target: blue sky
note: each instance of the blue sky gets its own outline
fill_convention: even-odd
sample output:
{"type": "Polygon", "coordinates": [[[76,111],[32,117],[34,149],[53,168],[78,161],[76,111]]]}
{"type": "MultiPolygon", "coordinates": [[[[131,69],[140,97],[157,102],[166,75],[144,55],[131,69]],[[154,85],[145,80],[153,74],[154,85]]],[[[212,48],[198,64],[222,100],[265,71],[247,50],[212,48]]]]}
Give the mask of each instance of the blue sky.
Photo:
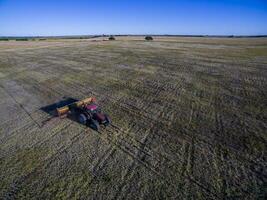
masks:
{"type": "Polygon", "coordinates": [[[99,1],[87,0],[42,0],[0,0],[0,36],[24,36],[69,35],[100,34],[185,34],[226,35],[250,35],[267,34],[267,0],[179,0],[128,0],[103,0],[99,1]]]}

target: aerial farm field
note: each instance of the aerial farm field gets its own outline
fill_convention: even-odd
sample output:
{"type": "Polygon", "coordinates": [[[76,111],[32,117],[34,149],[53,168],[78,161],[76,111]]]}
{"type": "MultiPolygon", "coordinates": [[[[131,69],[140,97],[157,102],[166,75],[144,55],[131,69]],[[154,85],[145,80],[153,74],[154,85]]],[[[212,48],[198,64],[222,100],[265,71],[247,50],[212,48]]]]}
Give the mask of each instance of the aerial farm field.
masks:
{"type": "Polygon", "coordinates": [[[29,41],[0,41],[0,199],[228,199],[266,199],[267,165],[266,144],[267,138],[267,38],[203,38],[157,37],[151,42],[144,41],[143,37],[117,37],[115,41],[102,41],[102,39],[29,41]],[[97,132],[68,118],[61,119],[51,115],[42,108],[68,98],[83,99],[92,96],[96,97],[98,103],[112,119],[112,125],[101,129],[97,132]]]}

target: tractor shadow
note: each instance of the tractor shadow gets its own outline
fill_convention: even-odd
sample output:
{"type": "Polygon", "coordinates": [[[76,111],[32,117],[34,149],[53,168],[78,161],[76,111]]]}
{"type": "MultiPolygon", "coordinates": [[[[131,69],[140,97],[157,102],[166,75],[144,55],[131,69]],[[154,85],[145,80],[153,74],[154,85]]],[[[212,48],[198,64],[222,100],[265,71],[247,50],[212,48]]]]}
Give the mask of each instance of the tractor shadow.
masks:
{"type": "MultiPolygon", "coordinates": [[[[56,109],[73,103],[78,101],[79,100],[74,98],[68,97],[57,102],[40,108],[40,110],[50,115],[50,118],[42,122],[42,126],[43,126],[51,120],[56,117],[58,117],[58,115],[56,109]]],[[[78,115],[74,113],[70,114],[68,114],[61,118],[66,118],[70,119],[70,120],[80,124],[81,125],[85,126],[86,125],[81,124],[78,120],[78,115]]],[[[86,126],[92,128],[89,123],[86,126]]]]}
{"type": "Polygon", "coordinates": [[[64,98],[64,99],[52,104],[42,107],[39,109],[42,110],[44,112],[45,112],[51,116],[52,117],[58,117],[56,109],[73,103],[79,100],[72,98],[64,98]]]}

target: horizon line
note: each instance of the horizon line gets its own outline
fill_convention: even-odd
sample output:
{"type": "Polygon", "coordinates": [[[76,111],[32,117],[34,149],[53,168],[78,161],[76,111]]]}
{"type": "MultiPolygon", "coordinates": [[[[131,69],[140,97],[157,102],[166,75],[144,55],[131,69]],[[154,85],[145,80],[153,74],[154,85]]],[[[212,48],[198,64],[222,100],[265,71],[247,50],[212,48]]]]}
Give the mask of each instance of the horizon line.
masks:
{"type": "Polygon", "coordinates": [[[77,34],[71,35],[65,34],[67,35],[32,35],[34,36],[26,35],[11,36],[9,35],[0,35],[0,37],[5,38],[30,38],[49,37],[99,37],[118,36],[168,36],[173,37],[171,36],[190,37],[267,37],[267,34],[256,34],[248,35],[242,34],[238,35],[232,34],[83,34],[79,35],[77,34]]]}

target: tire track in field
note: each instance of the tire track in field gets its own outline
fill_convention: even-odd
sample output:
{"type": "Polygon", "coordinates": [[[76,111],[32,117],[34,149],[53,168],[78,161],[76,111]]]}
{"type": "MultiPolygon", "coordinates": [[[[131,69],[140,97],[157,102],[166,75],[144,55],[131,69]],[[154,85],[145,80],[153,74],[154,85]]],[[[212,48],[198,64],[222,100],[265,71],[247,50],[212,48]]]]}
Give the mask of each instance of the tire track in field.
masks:
{"type": "Polygon", "coordinates": [[[116,149],[117,148],[114,148],[111,144],[111,148],[110,146],[109,149],[104,153],[102,157],[98,159],[98,160],[94,165],[93,163],[93,168],[92,168],[91,172],[95,178],[96,177],[98,176],[98,172],[104,167],[110,157],[115,153],[116,149]]]}
{"type": "MultiPolygon", "coordinates": [[[[135,162],[131,162],[130,166],[127,169],[125,174],[122,179],[123,179],[123,183],[120,184],[118,189],[115,194],[115,196],[111,199],[119,199],[124,188],[127,187],[125,183],[127,182],[130,183],[133,178],[134,171],[136,170],[136,166],[137,167],[135,162]]],[[[127,195],[128,191],[130,188],[126,191],[125,191],[123,195],[127,195]]]]}
{"type": "MultiPolygon", "coordinates": [[[[37,124],[30,119],[30,121],[24,122],[26,123],[21,126],[21,127],[13,129],[11,132],[9,132],[7,136],[3,138],[0,139],[0,143],[6,142],[16,136],[17,133],[21,132],[21,130],[26,129],[30,129],[31,126],[32,130],[34,128],[38,128],[39,130],[39,127],[35,125],[37,124]]],[[[46,117],[42,116],[38,119],[42,119],[46,117]]]]}
{"type": "MultiPolygon", "coordinates": [[[[193,153],[195,150],[194,151],[195,147],[194,142],[195,144],[194,139],[196,137],[191,137],[192,140],[191,145],[192,143],[191,153],[192,157],[190,158],[192,158],[190,162],[191,164],[191,166],[193,166],[192,162],[193,163],[194,163],[193,159],[194,153],[193,153]]],[[[196,183],[198,185],[202,185],[197,182],[198,181],[193,180],[195,179],[191,177],[193,176],[189,174],[188,177],[189,175],[189,180],[191,180],[191,181],[196,183]]],[[[191,117],[190,117],[192,121],[192,117],[194,112],[193,110],[195,109],[192,108],[191,115],[191,117]]],[[[172,161],[175,163],[176,163],[176,161],[172,161]]],[[[194,167],[192,167],[190,167],[192,168],[194,167]]]]}
{"type": "MultiPolygon", "coordinates": [[[[4,130],[3,133],[7,133],[4,135],[5,134],[1,135],[0,141],[2,141],[5,137],[10,136],[15,132],[26,127],[27,126],[33,125],[36,126],[35,123],[34,124],[30,118],[28,118],[27,114],[26,116],[25,114],[26,118],[24,118],[21,120],[20,121],[21,123],[19,127],[18,126],[14,127],[10,127],[13,128],[9,131],[4,130]]],[[[9,126],[7,125],[11,124],[9,123],[5,124],[0,125],[2,126],[5,125],[5,128],[9,126]]],[[[17,119],[19,120],[20,116],[21,117],[20,115],[17,119]]]]}
{"type": "MultiPolygon", "coordinates": [[[[163,126],[164,126],[166,131],[174,133],[176,132],[176,130],[170,127],[163,121],[159,121],[155,118],[157,117],[151,117],[146,113],[144,113],[140,111],[138,113],[139,108],[134,106],[130,106],[136,109],[129,109],[129,106],[126,104],[122,104],[124,103],[117,102],[120,107],[126,111],[131,113],[140,118],[140,117],[147,121],[149,120],[151,122],[158,123],[163,126]]],[[[257,163],[245,155],[240,154],[240,152],[234,147],[228,145],[224,146],[222,145],[223,141],[219,140],[217,141],[220,142],[222,149],[227,150],[229,149],[230,150],[233,152],[237,159],[250,165],[251,165],[251,163],[256,166],[260,166],[262,168],[264,167],[262,166],[261,166],[257,163]]],[[[197,136],[198,142],[202,143],[211,147],[212,148],[214,148],[214,144],[208,141],[205,136],[197,136]]],[[[263,174],[259,171],[257,171],[253,166],[253,173],[254,173],[259,177],[261,177],[263,174]]],[[[191,136],[189,136],[185,134],[183,134],[184,138],[186,141],[190,141],[192,139],[191,136]]],[[[267,176],[263,176],[266,178],[267,178],[267,176]]],[[[251,170],[250,166],[249,169],[250,170],[251,170]]]]}
{"type": "Polygon", "coordinates": [[[11,98],[21,109],[25,112],[36,125],[40,128],[41,128],[41,126],[31,115],[24,107],[21,103],[19,103],[16,99],[11,93],[7,91],[3,85],[0,85],[0,86],[11,98]]]}
{"type": "MultiPolygon", "coordinates": [[[[259,174],[258,171],[254,168],[250,168],[254,165],[251,166],[250,160],[246,160],[249,166],[245,166],[246,168],[252,172],[255,176],[256,177],[263,181],[264,181],[265,178],[266,180],[266,176],[260,172],[259,174]],[[264,177],[261,177],[262,176],[264,177]]],[[[237,157],[236,159],[240,162],[244,162],[244,160],[243,160],[241,156],[241,158],[237,157]]],[[[220,147],[221,147],[224,152],[225,150],[225,149],[220,142],[220,147]]],[[[189,138],[185,138],[188,143],[190,143],[190,136],[189,138]]],[[[208,145],[214,147],[215,149],[215,144],[212,144],[208,143],[208,145]]],[[[197,146],[195,147],[197,148],[201,151],[203,151],[203,149],[197,146]]],[[[247,190],[243,190],[243,189],[241,190],[245,193],[249,193],[248,192],[247,190]]],[[[222,121],[220,120],[221,125],[220,125],[222,128],[222,121]]],[[[240,184],[242,183],[237,183],[241,186],[240,184]]],[[[235,156],[238,156],[236,153],[235,156]]],[[[257,164],[256,165],[257,167],[257,164]]]]}
{"type": "MultiPolygon", "coordinates": [[[[12,183],[9,189],[6,193],[4,199],[11,200],[16,199],[16,196],[19,191],[20,191],[20,187],[22,187],[23,182],[24,182],[32,177],[37,176],[35,175],[39,173],[44,169],[48,167],[48,166],[65,152],[73,146],[76,142],[80,140],[79,136],[84,132],[85,133],[87,129],[88,128],[85,128],[77,134],[71,138],[70,137],[71,143],[67,146],[61,146],[56,152],[46,159],[44,160],[30,172],[27,174],[23,175],[16,180],[12,183]]],[[[83,137],[85,137],[88,135],[84,134],[83,133],[83,137]]]]}
{"type": "MultiPolygon", "coordinates": [[[[17,121],[22,118],[28,117],[27,113],[26,115],[24,111],[22,111],[18,113],[17,114],[15,117],[8,117],[10,118],[4,121],[1,121],[0,123],[0,127],[2,127],[6,125],[6,124],[10,124],[15,121],[17,121]]],[[[5,106],[4,104],[3,106],[5,106]]],[[[1,105],[0,107],[1,109],[1,105]]]]}
{"type": "MultiPolygon", "coordinates": [[[[224,129],[222,121],[221,116],[217,111],[215,108],[215,124],[217,132],[221,135],[224,135],[224,129]]],[[[222,171],[223,174],[220,174],[223,184],[222,182],[222,188],[220,190],[220,197],[223,199],[225,199],[227,194],[226,191],[227,187],[225,178],[225,173],[226,172],[222,171]]],[[[225,156],[225,152],[224,154],[221,148],[221,144],[217,142],[217,137],[215,137],[215,148],[218,147],[219,154],[225,156]]],[[[221,156],[220,161],[222,163],[223,163],[223,159],[221,156]]]]}
{"type": "MultiPolygon", "coordinates": [[[[132,159],[132,161],[125,174],[123,177],[123,182],[119,187],[113,199],[118,199],[118,198],[121,194],[123,189],[127,186],[125,183],[130,182],[131,182],[132,179],[135,171],[134,169],[136,168],[136,159],[132,159]]],[[[151,132],[149,132],[144,138],[143,140],[145,141],[141,142],[141,146],[137,148],[137,152],[133,153],[133,154],[135,158],[139,158],[141,161],[145,161],[145,157],[150,154],[146,153],[145,155],[144,147],[147,145],[149,145],[148,140],[149,135],[150,137],[151,132]]],[[[121,147],[121,144],[120,145],[121,147]]],[[[125,146],[126,148],[126,145],[125,146]]]]}
{"type": "MultiPolygon", "coordinates": [[[[108,161],[109,158],[115,153],[116,149],[111,145],[105,152],[97,161],[96,164],[93,164],[92,162],[92,169],[90,169],[90,171],[92,175],[92,179],[88,182],[88,186],[92,184],[94,180],[98,177],[99,173],[99,171],[103,169],[108,161]]],[[[84,130],[85,135],[84,137],[88,136],[87,135],[86,133],[91,132],[91,129],[86,127],[84,130]]],[[[63,173],[56,178],[60,179],[65,176],[65,173],[63,173]]],[[[66,152],[66,151],[72,147],[73,146],[68,146],[67,148],[62,151],[62,153],[66,152]]],[[[77,140],[73,142],[72,141],[72,145],[76,143],[79,140],[77,140]]],[[[56,157],[58,157],[62,154],[60,154],[56,157]]],[[[48,166],[48,164],[44,165],[47,166],[48,166]]],[[[52,163],[53,161],[49,162],[52,163]]],[[[55,157],[54,161],[56,159],[55,157]]],[[[83,132],[82,130],[81,132],[83,132]]],[[[79,135],[78,136],[79,138],[79,135]]]]}
{"type": "MultiPolygon", "coordinates": [[[[120,101],[119,99],[118,101],[120,101]]],[[[149,107],[148,105],[147,107],[149,107]]]]}
{"type": "MultiPolygon", "coordinates": [[[[193,179],[192,177],[194,176],[190,174],[194,173],[192,171],[194,164],[194,152],[195,146],[194,142],[195,144],[195,140],[194,138],[196,137],[192,137],[191,145],[190,145],[191,147],[190,160],[189,162],[191,167],[189,168],[192,170],[187,171],[187,174],[189,177],[189,180],[196,183],[196,184],[200,186],[202,185],[198,183],[200,182],[195,181],[194,177],[193,179]],[[188,174],[189,172],[189,175],[188,174]]],[[[195,113],[193,108],[192,106],[190,118],[189,122],[190,120],[190,123],[194,114],[195,116],[194,112],[195,113]]],[[[242,189],[243,192],[247,194],[249,194],[248,191],[242,189]]],[[[172,160],[173,163],[177,163],[177,161],[172,160]]],[[[222,125],[220,125],[223,129],[222,123],[220,123],[222,125]]],[[[184,166],[186,163],[187,162],[184,162],[184,166]]],[[[185,174],[183,173],[182,173],[183,175],[185,174]]],[[[222,189],[225,190],[225,189],[226,188],[222,189]]],[[[225,187],[225,182],[224,185],[225,187]]],[[[215,188],[214,190],[216,191],[215,188]]],[[[221,122],[221,120],[219,121],[221,122]]],[[[126,134],[125,132],[124,134],[126,134]]],[[[199,148],[198,146],[197,148],[199,148]]]]}
{"type": "MultiPolygon", "coordinates": [[[[137,116],[147,120],[158,122],[159,121],[154,118],[152,118],[146,113],[141,112],[139,111],[138,113],[139,108],[134,106],[130,106],[134,108],[135,109],[127,109],[129,108],[128,104],[120,103],[122,102],[117,101],[116,104],[117,102],[120,106],[120,107],[124,108],[131,113],[136,115],[137,116]]],[[[240,155],[240,152],[233,147],[229,146],[230,145],[224,146],[222,144],[222,148],[227,150],[228,149],[232,150],[238,160],[245,161],[247,162],[245,163],[252,163],[257,166],[260,163],[256,163],[252,160],[248,158],[244,155],[240,155]]],[[[206,144],[212,148],[214,147],[214,144],[211,143],[207,141],[206,137],[202,136],[198,136],[197,139],[201,142],[205,144],[206,144]]],[[[175,132],[175,130],[174,130],[165,124],[164,123],[160,123],[164,126],[165,126],[166,130],[173,132],[175,132]]],[[[189,141],[191,140],[189,136],[187,135],[183,135],[186,137],[188,137],[189,141]]],[[[260,176],[259,172],[258,172],[254,170],[254,173],[258,174],[260,176]]],[[[224,141],[220,141],[221,144],[224,141]]]]}
{"type": "MultiPolygon", "coordinates": [[[[153,158],[156,157],[147,152],[143,149],[140,150],[140,147],[135,146],[135,147],[137,150],[137,152],[144,152],[143,155],[144,156],[140,158],[136,157],[136,153],[135,155],[130,148],[125,145],[124,146],[121,142],[120,144],[119,141],[113,142],[112,139],[106,138],[108,139],[101,137],[101,138],[111,143],[116,147],[125,153],[129,156],[134,160],[139,163],[158,176],[162,178],[162,180],[167,181],[167,183],[171,185],[175,188],[176,188],[176,185],[169,180],[170,179],[166,180],[166,177],[158,172],[160,169],[153,166],[145,161],[145,155],[153,158]]],[[[206,187],[198,181],[194,179],[191,175],[186,172],[184,176],[187,179],[191,182],[195,184],[206,192],[216,197],[217,195],[210,190],[210,189],[206,187]]],[[[158,160],[162,158],[166,159],[166,156],[162,155],[158,154],[160,153],[155,152],[156,156],[160,157],[159,158],[155,158],[155,160],[158,160]]],[[[177,161],[174,161],[168,158],[168,161],[172,162],[175,166],[177,163],[177,161]]],[[[114,134],[114,131],[108,131],[112,134],[114,134]]],[[[149,151],[153,152],[151,149],[149,151]]],[[[183,162],[185,161],[181,161],[179,162],[183,162]]],[[[129,147],[131,145],[130,143],[129,147]]]]}
{"type": "MultiPolygon", "coordinates": [[[[154,172],[154,173],[159,175],[157,171],[156,171],[139,158],[136,158],[134,154],[129,147],[124,146],[120,144],[118,144],[118,141],[114,142],[113,140],[112,142],[112,138],[106,138],[101,135],[103,135],[103,131],[100,135],[101,138],[105,141],[112,144],[115,147],[119,149],[125,153],[129,156],[134,159],[138,162],[142,164],[147,168],[154,172]]],[[[107,129],[106,132],[108,132],[112,134],[114,134],[114,132],[110,130],[107,129]]]]}
{"type": "MultiPolygon", "coordinates": [[[[194,177],[194,173],[196,154],[196,147],[195,143],[196,137],[193,131],[191,133],[191,140],[189,144],[188,154],[187,161],[187,165],[185,170],[185,174],[190,177],[194,177]]],[[[191,124],[193,119],[197,119],[198,118],[198,114],[199,106],[200,105],[192,103],[191,106],[190,116],[188,126],[191,124]]],[[[194,189],[191,184],[187,183],[186,186],[186,194],[192,194],[193,191],[191,190],[194,189]]],[[[212,185],[209,185],[210,189],[211,187],[213,192],[214,190],[214,189],[212,185]]],[[[189,195],[188,198],[190,197],[189,195]]],[[[190,178],[189,180],[191,180],[190,178]]]]}
{"type": "Polygon", "coordinates": [[[68,123],[62,127],[61,126],[58,130],[54,131],[52,129],[52,135],[48,135],[50,136],[48,137],[44,140],[42,140],[31,145],[31,148],[33,148],[37,146],[41,146],[42,145],[53,138],[60,133],[69,127],[74,123],[72,122],[70,122],[68,123]]]}
{"type": "MultiPolygon", "coordinates": [[[[143,118],[147,120],[149,119],[151,121],[156,123],[160,123],[154,118],[152,118],[145,113],[141,112],[139,108],[127,103],[121,103],[120,100],[110,96],[107,96],[108,99],[111,100],[115,101],[116,104],[120,105],[120,107],[124,107],[127,111],[130,111],[130,113],[134,114],[139,117],[141,116],[143,118]],[[129,106],[134,108],[136,109],[129,109],[128,110],[129,106]]],[[[240,155],[240,152],[233,147],[229,147],[229,145],[225,146],[222,146],[223,149],[231,149],[238,160],[241,160],[241,162],[246,161],[246,162],[249,166],[252,161],[253,163],[253,160],[252,160],[240,155]]],[[[204,136],[200,137],[198,135],[197,140],[198,138],[198,143],[200,142],[209,146],[212,148],[214,148],[214,144],[211,143],[206,140],[204,136]]],[[[253,172],[257,177],[261,177],[262,173],[254,170],[254,169],[248,166],[246,166],[249,170],[253,172]]],[[[167,126],[163,123],[160,124],[166,127],[166,131],[173,132],[177,132],[171,128],[167,126]]],[[[185,140],[190,143],[191,139],[192,139],[190,136],[183,134],[185,140]]],[[[259,163],[255,163],[257,167],[258,164],[259,163]]],[[[200,150],[202,150],[201,147],[200,150]]],[[[197,148],[199,148],[198,146],[197,148]]]]}
{"type": "MultiPolygon", "coordinates": [[[[222,148],[224,144],[223,142],[223,145],[220,141],[221,136],[225,136],[224,126],[222,118],[220,114],[216,108],[215,110],[215,127],[219,136],[217,133],[216,136],[214,138],[214,148],[217,149],[218,153],[215,153],[221,156],[217,159],[219,159],[219,163],[223,164],[218,167],[223,166],[224,160],[227,160],[225,159],[228,155],[228,152],[224,149],[222,148]]],[[[221,184],[220,193],[220,197],[224,199],[227,198],[227,191],[229,184],[226,183],[229,182],[232,184],[236,184],[234,185],[239,187],[237,188],[247,195],[252,194],[247,190],[242,188],[243,183],[231,179],[228,174],[228,170],[221,170],[219,167],[220,172],[219,176],[222,183],[221,184]]],[[[257,172],[253,165],[250,165],[249,169],[253,172],[257,172]]],[[[262,181],[264,182],[264,180],[262,177],[258,177],[256,173],[256,177],[262,181]]]]}
{"type": "MultiPolygon", "coordinates": [[[[24,136],[25,134],[29,134],[31,133],[35,134],[35,131],[42,131],[40,132],[44,131],[38,127],[36,127],[36,124],[34,122],[30,121],[26,121],[22,126],[11,131],[7,136],[0,139],[0,143],[6,143],[13,138],[17,136],[17,134],[22,132],[22,130],[24,130],[23,132],[24,136]]],[[[40,115],[37,120],[41,120],[46,118],[46,116],[40,115]]],[[[53,126],[55,129],[56,124],[54,122],[53,126]]],[[[50,128],[52,128],[51,126],[50,128]]],[[[33,146],[32,144],[31,146],[33,146]]]]}

